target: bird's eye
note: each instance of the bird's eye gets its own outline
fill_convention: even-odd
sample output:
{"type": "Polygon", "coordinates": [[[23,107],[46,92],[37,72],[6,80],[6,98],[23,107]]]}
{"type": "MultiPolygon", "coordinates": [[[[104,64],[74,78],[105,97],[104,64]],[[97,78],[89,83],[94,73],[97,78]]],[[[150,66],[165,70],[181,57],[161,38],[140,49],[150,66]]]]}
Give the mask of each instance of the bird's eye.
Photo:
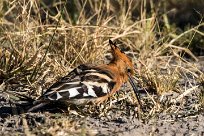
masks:
{"type": "Polygon", "coordinates": [[[127,68],[127,72],[130,73],[131,73],[131,69],[129,68],[127,68]]]}

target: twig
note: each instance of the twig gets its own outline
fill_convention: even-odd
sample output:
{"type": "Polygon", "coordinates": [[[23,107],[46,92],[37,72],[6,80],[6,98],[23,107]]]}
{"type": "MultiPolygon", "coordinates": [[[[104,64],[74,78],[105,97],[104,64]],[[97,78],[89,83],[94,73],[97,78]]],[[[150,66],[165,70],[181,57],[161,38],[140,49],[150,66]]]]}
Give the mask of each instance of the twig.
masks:
{"type": "Polygon", "coordinates": [[[190,93],[194,90],[199,87],[198,85],[196,86],[192,86],[194,87],[190,88],[176,98],[171,101],[172,103],[176,103],[177,102],[184,97],[190,93]]]}

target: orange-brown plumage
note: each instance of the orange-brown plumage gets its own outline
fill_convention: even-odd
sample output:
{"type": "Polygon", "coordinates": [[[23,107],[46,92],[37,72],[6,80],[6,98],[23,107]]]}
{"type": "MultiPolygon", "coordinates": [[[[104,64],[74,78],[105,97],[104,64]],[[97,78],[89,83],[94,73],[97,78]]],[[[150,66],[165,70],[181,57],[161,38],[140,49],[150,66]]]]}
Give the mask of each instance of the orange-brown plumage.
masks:
{"type": "Polygon", "coordinates": [[[78,104],[83,104],[88,102],[92,102],[97,104],[101,103],[111,96],[117,91],[118,91],[123,84],[129,80],[135,92],[137,91],[132,77],[134,73],[134,69],[133,64],[130,58],[129,58],[122,52],[120,50],[116,45],[117,44],[109,40],[109,45],[110,43],[113,59],[109,64],[98,65],[100,66],[81,65],[76,68],[66,76],[54,84],[36,101],[34,105],[29,111],[34,111],[50,103],[57,102],[62,102],[78,104]]]}

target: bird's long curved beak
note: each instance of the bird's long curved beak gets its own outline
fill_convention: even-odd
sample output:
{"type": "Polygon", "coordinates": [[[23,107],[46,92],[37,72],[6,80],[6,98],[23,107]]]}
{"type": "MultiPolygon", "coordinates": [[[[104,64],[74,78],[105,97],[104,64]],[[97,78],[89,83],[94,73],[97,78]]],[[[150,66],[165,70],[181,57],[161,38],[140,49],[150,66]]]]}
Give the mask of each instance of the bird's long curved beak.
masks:
{"type": "Polygon", "coordinates": [[[140,99],[139,91],[138,90],[135,82],[134,81],[134,80],[131,75],[128,74],[129,83],[130,83],[136,96],[137,102],[138,100],[139,108],[142,109],[142,105],[140,99]]]}

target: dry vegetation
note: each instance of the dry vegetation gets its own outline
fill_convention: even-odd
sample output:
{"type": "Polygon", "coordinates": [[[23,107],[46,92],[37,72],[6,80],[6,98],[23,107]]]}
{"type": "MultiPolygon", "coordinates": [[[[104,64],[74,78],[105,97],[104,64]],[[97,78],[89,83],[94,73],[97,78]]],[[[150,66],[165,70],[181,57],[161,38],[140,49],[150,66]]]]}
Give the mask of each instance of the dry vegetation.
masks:
{"type": "MultiPolygon", "coordinates": [[[[142,93],[141,99],[143,103],[144,113],[141,113],[141,119],[145,122],[161,113],[176,114],[183,116],[197,115],[203,112],[204,98],[204,91],[203,65],[199,56],[203,49],[203,30],[204,24],[202,20],[202,11],[196,14],[199,18],[195,26],[187,26],[182,29],[171,23],[168,10],[172,14],[176,14],[178,9],[181,4],[178,3],[176,8],[170,8],[176,1],[163,2],[157,3],[152,0],[148,1],[144,0],[137,1],[131,0],[122,0],[119,2],[114,0],[104,1],[92,1],[88,0],[81,2],[79,1],[65,0],[57,2],[53,1],[45,1],[45,4],[39,0],[8,0],[10,1],[0,0],[0,90],[2,103],[0,107],[4,106],[5,102],[15,107],[14,103],[18,102],[19,98],[11,94],[19,93],[35,99],[41,95],[43,90],[47,88],[54,82],[80,64],[85,63],[91,63],[96,64],[103,63],[107,63],[109,56],[109,52],[108,39],[115,40],[125,52],[131,56],[138,72],[135,78],[142,93]],[[189,96],[195,98],[190,105],[186,105],[189,96]],[[186,112],[185,107],[188,107],[186,112]]],[[[39,134],[62,135],[59,129],[63,127],[63,134],[82,135],[95,135],[97,132],[86,129],[86,123],[78,123],[79,117],[75,119],[71,117],[68,118],[62,114],[57,117],[49,113],[42,115],[48,120],[45,125],[36,125],[38,129],[32,128],[31,123],[27,122],[28,116],[20,115],[23,120],[13,119],[23,125],[23,130],[19,130],[19,134],[24,133],[28,135],[34,134],[39,134]]],[[[84,114],[91,117],[97,116],[102,117],[109,115],[109,111],[136,112],[136,102],[129,87],[125,86],[121,91],[108,101],[99,107],[85,107],[86,111],[82,111],[76,110],[77,114],[84,114]],[[94,111],[97,110],[97,115],[94,111]]],[[[30,114],[31,117],[39,115],[30,114]]],[[[194,2],[188,0],[190,4],[194,2]]],[[[185,12],[185,8],[180,11],[185,12]]]]}

